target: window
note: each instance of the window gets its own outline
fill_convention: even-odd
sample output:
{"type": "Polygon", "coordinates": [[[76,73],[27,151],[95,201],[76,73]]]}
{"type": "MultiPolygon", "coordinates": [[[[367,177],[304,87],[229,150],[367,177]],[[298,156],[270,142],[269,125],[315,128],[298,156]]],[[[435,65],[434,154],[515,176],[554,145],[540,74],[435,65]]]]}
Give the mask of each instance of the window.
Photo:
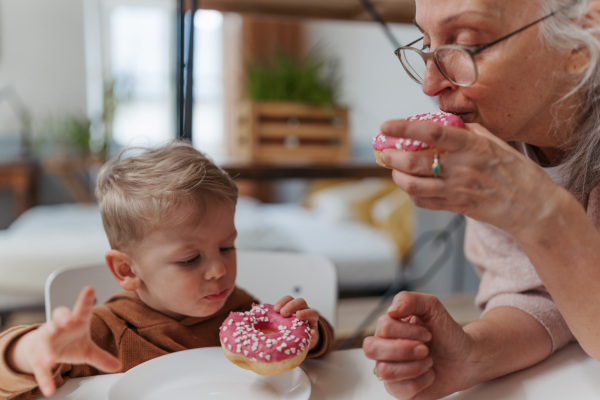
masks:
{"type": "MultiPolygon", "coordinates": [[[[127,146],[153,146],[174,139],[176,130],[176,90],[175,86],[176,62],[175,52],[176,40],[176,2],[169,0],[98,0],[94,2],[84,2],[86,8],[86,45],[92,48],[88,53],[88,58],[94,58],[94,51],[101,52],[101,73],[87,74],[102,80],[104,87],[111,87],[103,101],[99,96],[89,101],[102,103],[101,108],[111,103],[115,105],[113,118],[106,120],[113,150],[127,146]],[[98,24],[93,23],[95,17],[98,24]]],[[[223,67],[223,17],[221,13],[210,10],[198,10],[194,17],[194,96],[192,136],[194,145],[214,157],[224,154],[223,67]]],[[[189,20],[189,12],[185,19],[187,33],[189,20]]],[[[88,86],[98,85],[88,79],[88,86]]]]}

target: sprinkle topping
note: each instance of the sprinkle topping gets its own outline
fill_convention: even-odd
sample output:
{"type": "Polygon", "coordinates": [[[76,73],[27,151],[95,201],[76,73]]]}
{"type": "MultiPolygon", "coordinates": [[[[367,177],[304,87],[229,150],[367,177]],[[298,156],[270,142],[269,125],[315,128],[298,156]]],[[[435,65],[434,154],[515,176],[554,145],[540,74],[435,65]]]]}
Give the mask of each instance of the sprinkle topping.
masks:
{"type": "MultiPolygon", "coordinates": [[[[382,150],[390,148],[393,148],[405,151],[417,151],[429,149],[434,147],[421,141],[387,136],[380,133],[373,138],[372,145],[375,150],[382,150]]],[[[466,128],[461,118],[454,114],[443,112],[438,112],[436,113],[428,113],[412,116],[406,119],[409,121],[418,121],[431,122],[447,126],[452,126],[462,128],[466,128]]]]}
{"type": "Polygon", "coordinates": [[[285,317],[273,310],[273,305],[267,304],[254,305],[249,312],[236,313],[232,312],[223,323],[220,328],[220,338],[222,343],[234,342],[235,346],[231,351],[264,362],[275,362],[285,360],[303,352],[308,346],[310,342],[310,327],[304,322],[293,316],[285,317]],[[226,329],[228,325],[231,329],[226,329]]]}

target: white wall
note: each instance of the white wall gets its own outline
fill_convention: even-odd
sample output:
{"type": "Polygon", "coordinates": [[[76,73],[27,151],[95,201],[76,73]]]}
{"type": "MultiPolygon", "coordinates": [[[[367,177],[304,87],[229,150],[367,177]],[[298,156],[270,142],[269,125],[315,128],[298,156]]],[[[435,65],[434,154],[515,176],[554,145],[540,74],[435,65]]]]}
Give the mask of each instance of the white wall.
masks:
{"type": "MultiPolygon", "coordinates": [[[[82,0],[0,0],[0,88],[11,85],[31,111],[34,120],[39,121],[51,115],[66,114],[86,114],[85,69],[82,0]]],[[[15,124],[12,114],[7,112],[6,107],[0,107],[0,134],[7,131],[8,127],[15,124]]]]}
{"type": "MultiPolygon", "coordinates": [[[[86,101],[84,41],[82,0],[0,0],[0,89],[10,87],[14,90],[31,115],[33,132],[42,131],[42,123],[50,117],[75,116],[86,115],[86,101]]],[[[18,156],[22,150],[19,145],[19,136],[21,124],[6,101],[0,101],[0,157],[5,158],[18,156]]],[[[55,178],[43,176],[38,185],[39,201],[43,203],[54,203],[70,200],[55,178]]],[[[0,195],[0,227],[6,226],[13,218],[13,209],[12,195],[6,196],[3,191],[0,195]]]]}
{"type": "MultiPolygon", "coordinates": [[[[407,117],[411,115],[437,110],[435,102],[423,94],[420,86],[407,76],[394,53],[395,48],[387,38],[379,25],[373,22],[318,21],[314,20],[308,23],[308,47],[318,49],[321,53],[338,61],[340,66],[339,74],[342,79],[341,101],[351,108],[351,134],[357,156],[367,158],[372,156],[371,140],[378,132],[380,124],[389,119],[407,117]]],[[[389,26],[400,43],[407,43],[420,36],[419,31],[412,25],[395,24],[389,26]]]]}

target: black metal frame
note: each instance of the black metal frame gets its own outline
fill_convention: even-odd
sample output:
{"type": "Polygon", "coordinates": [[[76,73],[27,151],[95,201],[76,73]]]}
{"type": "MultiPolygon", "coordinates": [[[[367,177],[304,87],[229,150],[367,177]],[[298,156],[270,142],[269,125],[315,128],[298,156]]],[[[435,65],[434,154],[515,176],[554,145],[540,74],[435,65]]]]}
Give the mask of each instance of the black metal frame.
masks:
{"type": "Polygon", "coordinates": [[[192,141],[193,103],[193,89],[194,27],[193,21],[195,13],[198,8],[198,0],[191,0],[191,6],[188,12],[188,29],[187,36],[188,38],[187,55],[185,51],[185,20],[186,14],[184,6],[184,0],[178,0],[178,7],[176,15],[176,131],[178,139],[192,141]]]}

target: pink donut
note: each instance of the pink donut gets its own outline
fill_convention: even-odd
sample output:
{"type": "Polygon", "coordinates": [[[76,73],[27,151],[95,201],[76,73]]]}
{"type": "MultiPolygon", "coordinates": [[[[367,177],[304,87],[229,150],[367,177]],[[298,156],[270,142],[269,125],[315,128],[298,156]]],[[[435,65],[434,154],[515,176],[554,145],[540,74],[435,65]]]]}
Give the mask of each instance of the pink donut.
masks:
{"type": "MultiPolygon", "coordinates": [[[[372,143],[377,163],[382,166],[388,168],[390,168],[380,161],[380,152],[386,149],[391,148],[407,151],[416,151],[439,152],[439,150],[421,141],[387,136],[380,133],[374,137],[372,143]]],[[[409,121],[418,121],[431,122],[448,126],[452,126],[462,128],[466,127],[461,118],[454,114],[443,112],[428,113],[412,116],[406,119],[409,121]]]]}
{"type": "Polygon", "coordinates": [[[273,305],[267,304],[254,305],[250,311],[238,313],[231,312],[220,327],[220,337],[221,345],[226,356],[231,362],[243,368],[251,370],[262,375],[269,375],[280,374],[296,367],[302,362],[308,353],[311,336],[308,324],[298,319],[294,316],[284,317],[273,309],[273,305]]]}

